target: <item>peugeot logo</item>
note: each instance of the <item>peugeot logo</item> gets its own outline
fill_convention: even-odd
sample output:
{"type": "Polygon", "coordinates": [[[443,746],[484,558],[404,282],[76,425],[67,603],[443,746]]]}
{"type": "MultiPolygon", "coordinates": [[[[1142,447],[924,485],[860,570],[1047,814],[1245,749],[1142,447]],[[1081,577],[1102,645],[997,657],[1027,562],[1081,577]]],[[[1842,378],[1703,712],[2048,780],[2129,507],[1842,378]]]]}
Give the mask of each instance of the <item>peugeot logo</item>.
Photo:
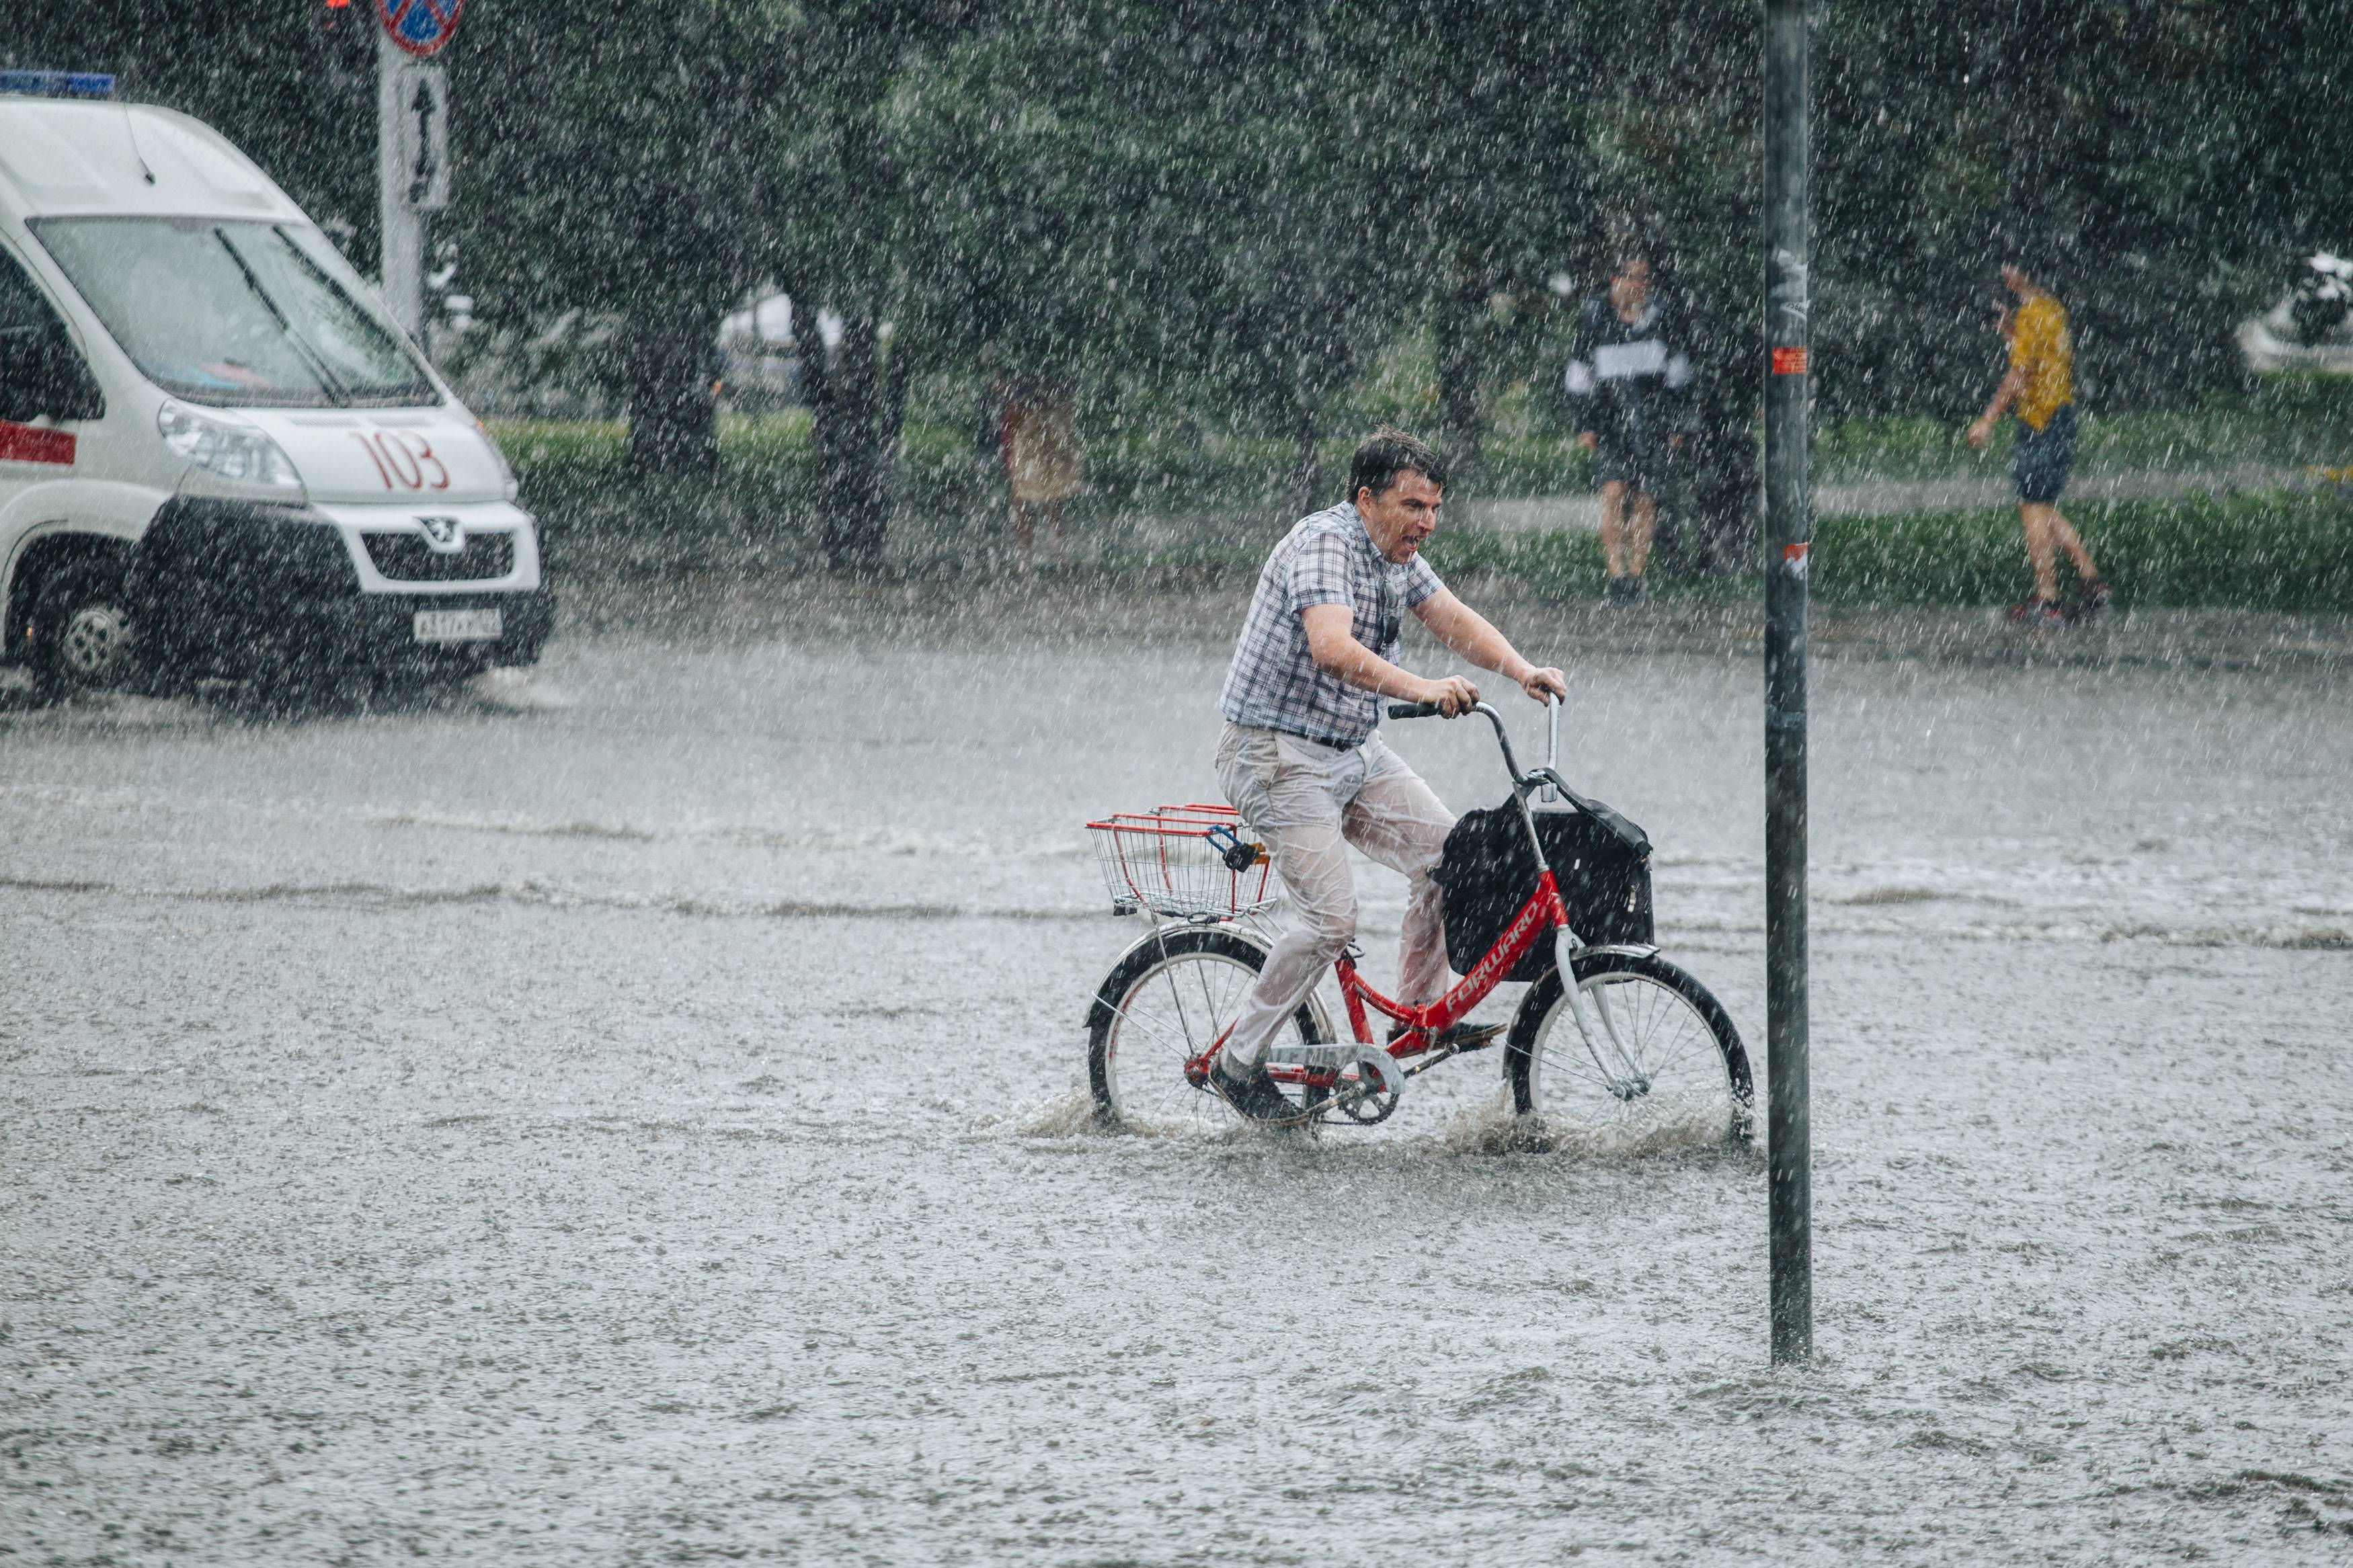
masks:
{"type": "Polygon", "coordinates": [[[467,542],[464,526],[459,518],[442,516],[420,516],[416,519],[430,548],[437,552],[448,554],[460,553],[465,550],[467,542]]]}

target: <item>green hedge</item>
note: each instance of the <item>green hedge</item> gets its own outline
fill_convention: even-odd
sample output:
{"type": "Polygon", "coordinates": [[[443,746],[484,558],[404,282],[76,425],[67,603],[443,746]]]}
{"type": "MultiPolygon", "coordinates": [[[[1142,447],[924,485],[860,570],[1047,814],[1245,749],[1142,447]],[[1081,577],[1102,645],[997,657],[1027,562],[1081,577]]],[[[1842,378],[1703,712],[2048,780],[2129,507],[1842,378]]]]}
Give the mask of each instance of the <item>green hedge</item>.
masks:
{"type": "MultiPolygon", "coordinates": [[[[2353,497],[2338,487],[2306,493],[2232,494],[2221,498],[2090,504],[2066,509],[2122,606],[2231,607],[2297,612],[2353,613],[2353,497]]],[[[2015,510],[1820,519],[1812,554],[1814,595],[1825,603],[1981,606],[2015,602],[2031,586],[2015,510]]],[[[1441,572],[1489,571],[1517,578],[1548,594],[1581,598],[1600,593],[1604,572],[1599,539],[1589,534],[1460,534],[1434,540],[1430,557],[1441,572]]],[[[1662,597],[1720,599],[1755,595],[1755,577],[1653,582],[1662,597]]],[[[2063,592],[2069,569],[2062,557],[2063,592]]]]}
{"type": "MultiPolygon", "coordinates": [[[[619,421],[492,420],[488,423],[523,482],[527,500],[556,523],[597,521],[611,514],[652,515],[689,527],[712,510],[810,503],[816,461],[808,413],[793,410],[773,415],[723,415],[719,424],[720,469],[715,480],[681,486],[629,479],[621,471],[627,426],[619,421]]],[[[1250,505],[1276,503],[1289,488],[1293,452],[1288,441],[1221,436],[1191,445],[1165,431],[1130,431],[1089,441],[1086,451],[1087,495],[1093,505],[1250,505]]],[[[900,481],[902,492],[918,510],[951,511],[999,505],[993,466],[975,451],[969,432],[960,428],[911,422],[902,437],[900,481]]],[[[1488,443],[1482,489],[1492,494],[1545,494],[1589,489],[1591,458],[1567,436],[1502,437],[1488,443]]],[[[1337,492],[1352,447],[1345,439],[1322,445],[1317,462],[1324,486],[1337,492]]]]}
{"type": "MultiPolygon", "coordinates": [[[[2309,490],[2069,506],[2068,510],[2123,604],[2353,613],[2353,500],[2342,486],[2309,490]]],[[[815,465],[807,411],[722,417],[720,473],[714,481],[632,481],[620,471],[626,428],[618,422],[494,422],[493,428],[522,479],[525,499],[556,531],[607,539],[660,534],[696,558],[725,540],[782,540],[816,515],[815,465]]],[[[1815,552],[1815,593],[1823,602],[1984,605],[2015,601],[2029,585],[2016,512],[2008,509],[1820,521],[1815,552]]],[[[2200,416],[2117,416],[2101,425],[2116,454],[2195,464],[2279,460],[2289,452],[2314,463],[2353,460],[2347,383],[2284,379],[2231,407],[2219,399],[2200,416]]],[[[1168,501],[1182,506],[1271,506],[1287,484],[1290,452],[1285,443],[1224,437],[1189,445],[1155,429],[1089,444],[1089,490],[1071,515],[1081,531],[1101,509],[1168,501]]],[[[1447,532],[1430,551],[1441,571],[1498,571],[1564,597],[1599,595],[1604,575],[1598,539],[1584,533],[1512,535],[1447,532]]],[[[1001,484],[964,430],[911,424],[902,447],[902,492],[918,514],[979,516],[1001,506],[1001,484]]],[[[1824,467],[1901,473],[1932,468],[1954,451],[1953,433],[1926,421],[1882,419],[1827,432],[1824,467]]],[[[1588,488],[1587,458],[1566,438],[1523,433],[1491,444],[1485,489],[1493,494],[1561,493],[1588,488]]],[[[1105,562],[1111,571],[1211,581],[1257,567],[1207,544],[1105,562]]],[[[1754,593],[1754,581],[1717,578],[1675,584],[1660,578],[1653,590],[1666,596],[1724,598],[1754,593]]],[[[1335,441],[1318,454],[1335,489],[1348,449],[1335,441]]]]}
{"type": "MultiPolygon", "coordinates": [[[[2121,605],[2224,606],[2286,611],[2353,612],[2353,500],[2333,489],[2301,495],[2278,492],[2093,504],[2065,509],[2121,605]]],[[[1817,592],[1838,603],[1989,604],[2021,597],[2029,584],[2023,542],[2014,510],[1931,514],[1892,519],[1825,519],[1814,553],[1817,592]]]]}
{"type": "MultiPolygon", "coordinates": [[[[2094,402],[2083,410],[2076,461],[2081,469],[2159,468],[2179,471],[2214,471],[2246,466],[2286,468],[2353,464],[2353,377],[2285,372],[2264,378],[2254,393],[2211,393],[2189,412],[2103,412],[2094,402]]],[[[1829,422],[1817,432],[1813,455],[1816,480],[1833,484],[1859,479],[1922,479],[2002,470],[2017,426],[2005,420],[1987,453],[1970,450],[1962,438],[1966,422],[1911,415],[1829,422]]]]}
{"type": "MultiPolygon", "coordinates": [[[[717,510],[744,512],[808,501],[815,460],[807,410],[721,416],[721,472],[716,483],[685,488],[636,485],[619,473],[627,427],[620,422],[491,421],[531,497],[556,523],[609,514],[659,515],[688,525],[717,510]]],[[[2353,377],[2269,376],[2255,394],[2211,395],[2191,413],[2086,413],[2079,439],[2079,467],[2084,472],[2141,468],[2184,471],[2353,465],[2353,377]]],[[[1288,489],[1293,454],[1288,442],[1222,434],[1187,442],[1175,421],[1158,420],[1090,434],[1086,452],[1089,499],[1097,505],[1249,505],[1276,501],[1288,489]]],[[[1815,445],[1816,482],[1944,478],[2001,472],[2012,427],[2006,424],[1988,454],[1969,451],[1956,422],[1896,416],[1825,424],[1815,445]]],[[[1590,489],[1591,460],[1566,433],[1531,411],[1525,392],[1498,403],[1477,489],[1489,496],[1555,495],[1590,489]]],[[[902,446],[902,491],[918,511],[995,508],[994,474],[964,426],[911,417],[902,446]]],[[[1349,442],[1335,438],[1318,450],[1323,486],[1336,490],[1344,476],[1349,442]]]]}

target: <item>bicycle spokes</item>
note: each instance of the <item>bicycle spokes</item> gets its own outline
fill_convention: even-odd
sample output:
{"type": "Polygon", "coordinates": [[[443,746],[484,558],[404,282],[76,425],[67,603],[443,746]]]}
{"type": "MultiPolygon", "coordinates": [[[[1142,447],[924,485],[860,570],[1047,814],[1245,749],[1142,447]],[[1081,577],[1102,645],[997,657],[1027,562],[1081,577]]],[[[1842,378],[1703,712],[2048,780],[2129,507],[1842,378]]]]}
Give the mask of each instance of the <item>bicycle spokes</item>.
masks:
{"type": "Polygon", "coordinates": [[[1648,1090],[1648,1080],[1640,1071],[1620,1031],[1603,988],[1598,985],[1590,993],[1575,980],[1570,960],[1572,936],[1565,926],[1555,932],[1555,962],[1562,981],[1564,999],[1586,1052],[1609,1091],[1621,1100],[1631,1100],[1648,1090]],[[1599,1034],[1607,1039],[1607,1055],[1617,1058],[1616,1068],[1605,1057],[1605,1048],[1587,1014],[1588,1004],[1599,1021],[1599,1034]]]}
{"type": "MultiPolygon", "coordinates": [[[[1596,984],[1589,994],[1620,1068],[1615,1072],[1595,1054],[1595,1060],[1610,1092],[1629,1102],[1650,1091],[1650,1080],[1638,1063],[1639,1045],[1630,1047],[1621,1029],[1607,984],[1596,984]]],[[[1592,1041],[1588,1037],[1588,1053],[1592,1052],[1592,1041]]]]}

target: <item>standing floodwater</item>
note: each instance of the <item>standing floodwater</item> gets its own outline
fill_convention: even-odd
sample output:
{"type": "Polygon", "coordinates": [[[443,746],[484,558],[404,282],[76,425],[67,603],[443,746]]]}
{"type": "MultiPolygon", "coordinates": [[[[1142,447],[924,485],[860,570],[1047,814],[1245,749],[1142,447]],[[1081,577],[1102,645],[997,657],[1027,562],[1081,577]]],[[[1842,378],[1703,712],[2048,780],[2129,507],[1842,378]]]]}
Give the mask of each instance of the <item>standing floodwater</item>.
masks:
{"type": "MultiPolygon", "coordinates": [[[[10,968],[0,1190],[0,1541],[26,1562],[613,1561],[1186,1561],[1921,1560],[2324,1560],[2348,1539],[2352,1080],[2341,1037],[2353,980],[2353,728],[2340,671],[1820,660],[1813,688],[1817,1366],[1766,1371],[1763,1163],[1755,1153],[1504,1153],[1500,1067],[1468,1058],[1418,1081],[1390,1122],[1314,1140],[1094,1132],[1083,1085],[1087,999],[1137,922],[1111,919],[1082,822],[1124,805],[1204,797],[1226,648],[1215,640],[955,636],[921,612],[818,642],[575,635],[503,700],[260,723],[192,704],[132,701],[0,716],[0,868],[10,968]]],[[[1572,676],[1566,772],[1649,830],[1661,941],[1723,997],[1762,1064],[1760,752],[1751,657],[1595,653],[1520,610],[1513,634],[1572,676]]],[[[1433,722],[1391,739],[1458,811],[1502,798],[1492,747],[1433,722]]],[[[1360,864],[1372,978],[1389,981],[1403,884],[1360,864]]]]}

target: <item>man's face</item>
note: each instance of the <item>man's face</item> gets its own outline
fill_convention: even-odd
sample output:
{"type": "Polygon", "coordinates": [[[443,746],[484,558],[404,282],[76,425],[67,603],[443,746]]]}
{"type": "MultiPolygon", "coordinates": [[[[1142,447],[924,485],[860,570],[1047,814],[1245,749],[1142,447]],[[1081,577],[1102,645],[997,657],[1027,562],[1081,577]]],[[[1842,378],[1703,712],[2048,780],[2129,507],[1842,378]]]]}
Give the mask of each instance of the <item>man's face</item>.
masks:
{"type": "Polygon", "coordinates": [[[2005,288],[2014,295],[2023,298],[2031,287],[2030,279],[2015,265],[2004,264],[2000,269],[2000,278],[2005,288]]]}
{"type": "Polygon", "coordinates": [[[1613,305],[1621,310],[1638,310],[1646,300],[1651,282],[1651,271],[1648,262],[1637,259],[1629,263],[1612,277],[1609,291],[1613,305]]]}
{"type": "Polygon", "coordinates": [[[1436,530],[1442,489],[1426,476],[1410,469],[1400,471],[1389,489],[1376,496],[1369,487],[1361,487],[1355,500],[1374,544],[1389,562],[1403,564],[1411,562],[1420,546],[1436,530]]]}

